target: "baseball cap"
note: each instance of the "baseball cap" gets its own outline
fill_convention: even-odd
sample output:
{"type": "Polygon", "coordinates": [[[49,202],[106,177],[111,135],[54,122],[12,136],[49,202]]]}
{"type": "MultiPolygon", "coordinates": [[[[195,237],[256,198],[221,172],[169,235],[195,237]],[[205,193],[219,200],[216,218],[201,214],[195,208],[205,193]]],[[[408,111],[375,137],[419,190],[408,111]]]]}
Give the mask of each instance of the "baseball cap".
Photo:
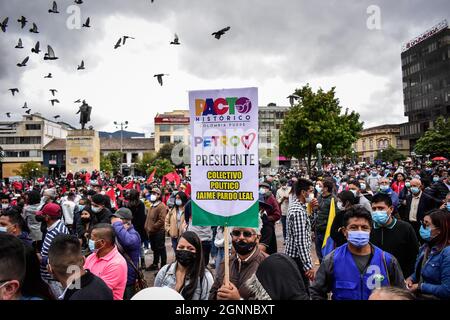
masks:
{"type": "Polygon", "coordinates": [[[53,218],[57,218],[61,217],[61,207],[58,205],[54,203],[49,203],[45,205],[44,205],[42,209],[41,210],[36,212],[36,216],[42,216],[46,215],[53,218]]]}
{"type": "Polygon", "coordinates": [[[126,208],[123,207],[123,208],[118,209],[112,216],[122,219],[128,220],[132,220],[133,216],[132,217],[132,213],[130,209],[126,208]]]}
{"type": "Polygon", "coordinates": [[[161,190],[160,189],[155,187],[156,188],[152,188],[151,191],[153,193],[159,193],[157,194],[161,195],[161,190]]]}

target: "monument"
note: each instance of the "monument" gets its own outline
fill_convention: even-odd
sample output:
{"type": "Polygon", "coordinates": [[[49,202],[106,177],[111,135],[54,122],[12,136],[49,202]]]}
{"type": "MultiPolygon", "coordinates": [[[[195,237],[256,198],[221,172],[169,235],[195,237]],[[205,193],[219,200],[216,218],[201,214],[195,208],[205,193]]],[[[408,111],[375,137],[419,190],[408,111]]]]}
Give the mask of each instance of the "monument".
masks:
{"type": "Polygon", "coordinates": [[[85,170],[90,172],[96,169],[100,170],[100,141],[98,133],[92,129],[86,130],[85,126],[90,120],[90,115],[93,108],[87,104],[85,100],[83,100],[83,104],[81,105],[77,114],[80,113],[80,118],[81,130],[75,130],[69,131],[66,140],[66,170],[74,172],[85,170]]]}

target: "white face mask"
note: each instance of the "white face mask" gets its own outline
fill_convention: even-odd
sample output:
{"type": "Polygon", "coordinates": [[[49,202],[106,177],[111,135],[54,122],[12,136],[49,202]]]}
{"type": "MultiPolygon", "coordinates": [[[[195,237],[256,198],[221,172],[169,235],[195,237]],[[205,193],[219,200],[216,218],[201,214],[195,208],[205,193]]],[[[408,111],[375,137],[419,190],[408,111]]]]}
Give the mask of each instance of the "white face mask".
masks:
{"type": "Polygon", "coordinates": [[[306,199],[306,203],[310,203],[314,198],[314,193],[309,193],[307,198],[306,199]]]}
{"type": "Polygon", "coordinates": [[[153,194],[150,196],[150,201],[153,202],[155,202],[157,198],[157,196],[153,194]]]}
{"type": "Polygon", "coordinates": [[[337,208],[341,211],[345,210],[344,206],[343,206],[342,202],[337,202],[337,208]]]}
{"type": "Polygon", "coordinates": [[[2,203],[1,207],[2,205],[2,209],[7,209],[9,206],[9,204],[6,204],[2,203]]]}

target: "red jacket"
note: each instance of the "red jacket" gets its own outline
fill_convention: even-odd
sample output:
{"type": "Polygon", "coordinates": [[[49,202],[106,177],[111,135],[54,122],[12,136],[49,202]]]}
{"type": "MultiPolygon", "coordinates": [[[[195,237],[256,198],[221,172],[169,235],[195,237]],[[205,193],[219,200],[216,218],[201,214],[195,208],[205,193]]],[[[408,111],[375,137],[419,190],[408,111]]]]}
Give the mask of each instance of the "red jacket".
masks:
{"type": "Polygon", "coordinates": [[[267,211],[268,221],[273,222],[274,222],[278,221],[281,217],[281,213],[280,208],[276,199],[271,193],[269,197],[265,197],[265,202],[273,207],[272,208],[268,213],[267,211]]]}
{"type": "Polygon", "coordinates": [[[394,181],[392,184],[391,189],[398,194],[400,194],[400,193],[405,186],[405,182],[404,181],[398,182],[399,181],[394,181]]]}

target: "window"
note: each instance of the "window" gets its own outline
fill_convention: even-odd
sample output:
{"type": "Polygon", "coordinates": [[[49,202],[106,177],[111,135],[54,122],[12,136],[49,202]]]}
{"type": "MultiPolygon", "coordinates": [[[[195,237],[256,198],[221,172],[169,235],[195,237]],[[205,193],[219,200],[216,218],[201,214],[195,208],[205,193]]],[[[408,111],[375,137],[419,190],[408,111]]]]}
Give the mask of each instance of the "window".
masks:
{"type": "Polygon", "coordinates": [[[41,130],[41,124],[26,124],[26,130],[41,130]]]}
{"type": "Polygon", "coordinates": [[[371,149],[372,151],[373,147],[373,139],[370,139],[369,142],[369,149],[371,149]]]}
{"type": "Polygon", "coordinates": [[[41,144],[41,137],[0,137],[0,144],[41,144]]]}
{"type": "Polygon", "coordinates": [[[139,154],[137,153],[132,153],[131,162],[133,163],[137,163],[139,159],[139,154]]]}
{"type": "Polygon", "coordinates": [[[57,161],[57,155],[56,154],[52,154],[50,157],[50,160],[53,161],[57,161]]]}
{"type": "Polygon", "coordinates": [[[174,136],[174,138],[173,142],[176,143],[183,143],[184,141],[184,137],[182,136],[174,136]]]}
{"type": "Polygon", "coordinates": [[[160,144],[165,144],[170,143],[170,136],[160,136],[160,144]]]}
{"type": "Polygon", "coordinates": [[[362,150],[365,151],[366,149],[366,141],[364,138],[362,141],[362,150]]]}
{"type": "Polygon", "coordinates": [[[173,125],[173,131],[185,131],[183,130],[187,127],[184,125],[173,125]]]}
{"type": "Polygon", "coordinates": [[[160,132],[170,132],[171,130],[171,126],[169,125],[159,125],[160,132]]]}

